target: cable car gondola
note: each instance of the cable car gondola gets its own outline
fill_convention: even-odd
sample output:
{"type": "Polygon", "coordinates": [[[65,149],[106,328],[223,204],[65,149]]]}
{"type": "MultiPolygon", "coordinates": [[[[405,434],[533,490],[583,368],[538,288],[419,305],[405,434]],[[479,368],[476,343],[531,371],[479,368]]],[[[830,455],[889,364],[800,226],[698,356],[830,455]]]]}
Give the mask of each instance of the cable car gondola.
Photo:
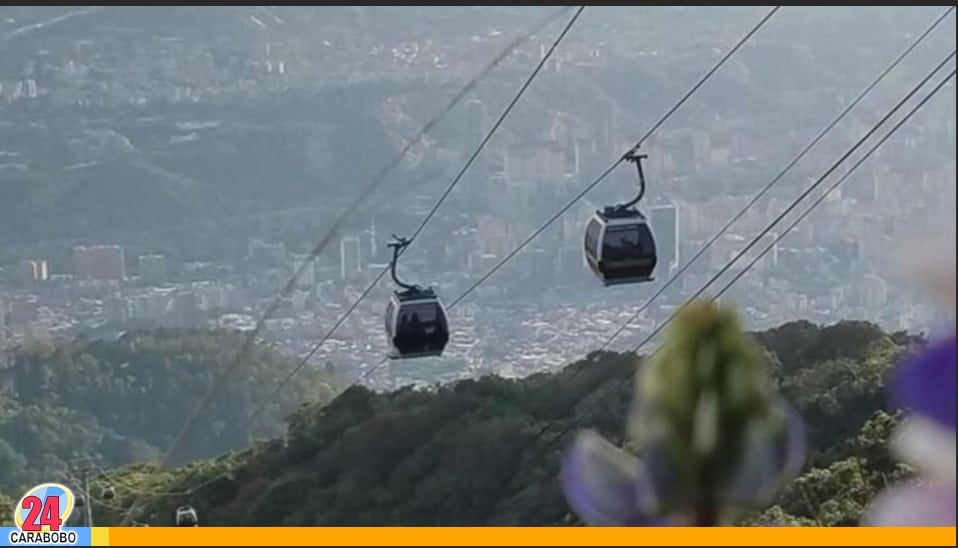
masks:
{"type": "Polygon", "coordinates": [[[101,494],[101,498],[104,500],[110,500],[115,498],[115,490],[113,486],[108,486],[103,488],[101,494]]]}
{"type": "Polygon", "coordinates": [[[393,251],[390,271],[393,281],[401,288],[394,291],[386,308],[385,315],[385,329],[390,346],[388,357],[392,359],[403,359],[440,356],[449,340],[449,330],[445,308],[438,296],[432,289],[404,283],[397,278],[396,267],[400,253],[409,245],[410,239],[394,237],[396,241],[389,244],[393,251]]]}
{"type": "Polygon", "coordinates": [[[177,507],[175,517],[177,526],[186,527],[198,527],[198,517],[194,507],[187,505],[177,507]]]}
{"type": "Polygon", "coordinates": [[[584,241],[584,251],[588,265],[605,286],[649,282],[655,280],[652,276],[657,262],[657,256],[654,236],[646,217],[634,206],[644,197],[646,185],[641,161],[648,156],[632,150],[623,159],[636,164],[639,178],[639,195],[629,202],[597,210],[587,225],[584,241]]]}

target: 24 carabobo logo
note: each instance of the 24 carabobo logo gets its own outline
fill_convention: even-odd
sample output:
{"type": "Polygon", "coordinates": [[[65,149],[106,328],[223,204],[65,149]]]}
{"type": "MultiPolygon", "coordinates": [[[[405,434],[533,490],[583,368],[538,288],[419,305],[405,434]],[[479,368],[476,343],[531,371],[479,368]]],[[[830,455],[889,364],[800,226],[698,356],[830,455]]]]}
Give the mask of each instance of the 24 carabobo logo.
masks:
{"type": "Polygon", "coordinates": [[[52,483],[45,483],[36,486],[29,490],[19,501],[14,509],[14,520],[19,529],[26,532],[59,531],[69,518],[74,508],[75,499],[71,490],[62,484],[52,483]]]}

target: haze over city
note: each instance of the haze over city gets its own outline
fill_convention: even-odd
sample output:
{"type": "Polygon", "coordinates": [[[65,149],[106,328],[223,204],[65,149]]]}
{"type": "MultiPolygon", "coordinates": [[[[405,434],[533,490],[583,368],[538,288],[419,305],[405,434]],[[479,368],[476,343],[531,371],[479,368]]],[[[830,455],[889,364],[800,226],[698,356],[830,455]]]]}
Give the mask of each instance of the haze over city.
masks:
{"type": "MultiPolygon", "coordinates": [[[[886,114],[955,44],[955,17],[947,18],[754,204],[748,204],[942,12],[942,7],[784,7],[659,126],[653,125],[756,24],[769,7],[699,6],[588,7],[554,52],[549,49],[573,11],[544,6],[132,7],[0,7],[0,349],[0,373],[16,370],[18,349],[80,341],[122,341],[130,333],[166,328],[252,331],[269,310],[257,341],[312,372],[382,391],[497,375],[511,380],[559,370],[596,350],[631,351],[647,337],[657,344],[660,329],[683,303],[722,269],[886,114]],[[637,206],[647,217],[658,250],[654,281],[605,287],[588,265],[582,238],[595,211],[633,198],[638,182],[635,167],[625,162],[553,221],[549,220],[641,139],[646,192],[637,206]],[[433,288],[446,306],[449,340],[440,357],[386,361],[385,309],[395,288],[388,274],[392,236],[412,236],[428,214],[429,220],[397,264],[401,279],[433,288]],[[364,190],[426,124],[502,51],[509,52],[412,146],[376,189],[364,190]],[[438,209],[436,203],[492,129],[492,135],[438,209]],[[547,60],[513,107],[507,105],[542,59],[547,60]],[[743,209],[741,216],[697,258],[700,249],[743,209]],[[297,271],[301,274],[276,306],[272,306],[297,271]],[[328,243],[313,261],[314,246],[329,234],[328,243]],[[337,218],[362,196],[338,227],[337,218]]],[[[953,78],[784,238],[778,240],[806,206],[789,213],[704,293],[713,296],[767,246],[771,247],[719,300],[736,306],[745,330],[763,331],[800,319],[824,326],[852,319],[872,322],[886,332],[934,333],[954,320],[902,278],[898,253],[911,242],[955,231],[955,87],[953,78]]],[[[285,369],[255,373],[271,387],[284,379],[285,369]]],[[[282,418],[270,418],[264,431],[276,433],[282,418]]],[[[14,395],[18,376],[0,375],[14,395]]],[[[841,177],[864,148],[832,176],[841,177]]],[[[831,178],[806,201],[824,195],[831,178]]],[[[236,448],[232,438],[214,449],[236,448]]],[[[297,394],[279,407],[292,410],[297,394]]]]}

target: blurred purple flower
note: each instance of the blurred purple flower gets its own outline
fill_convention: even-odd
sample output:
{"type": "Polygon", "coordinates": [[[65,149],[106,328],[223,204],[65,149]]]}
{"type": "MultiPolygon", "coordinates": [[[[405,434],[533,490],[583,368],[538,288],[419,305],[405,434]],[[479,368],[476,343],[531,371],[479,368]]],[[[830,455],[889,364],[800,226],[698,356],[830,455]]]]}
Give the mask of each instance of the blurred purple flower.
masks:
{"type": "Polygon", "coordinates": [[[772,502],[783,483],[795,477],[804,465],[806,454],[805,428],[799,415],[773,392],[762,362],[756,356],[754,343],[744,336],[733,313],[709,303],[693,305],[678,318],[656,360],[644,366],[637,384],[628,422],[629,446],[637,450],[637,456],[615,446],[593,431],[581,432],[562,462],[560,480],[568,502],[576,514],[591,526],[702,526],[725,525],[742,516],[744,510],[763,507],[772,502]]]}
{"type": "MultiPolygon", "coordinates": [[[[613,445],[593,431],[582,431],[561,464],[560,481],[572,509],[586,523],[597,526],[675,526],[692,525],[685,507],[675,503],[675,495],[681,491],[683,478],[665,447],[659,444],[648,447],[640,459],[613,445]]],[[[772,502],[782,484],[798,475],[805,463],[806,445],[804,424],[796,411],[789,409],[786,430],[779,436],[770,438],[757,432],[749,437],[736,474],[722,483],[719,503],[742,507],[760,507],[772,502]]]]}
{"type": "Polygon", "coordinates": [[[932,343],[915,357],[905,362],[898,368],[893,385],[893,401],[896,406],[905,409],[953,430],[956,426],[956,338],[952,337],[945,340],[932,343]]]}
{"type": "MultiPolygon", "coordinates": [[[[863,522],[867,525],[888,526],[956,526],[956,366],[956,337],[953,328],[949,337],[930,343],[914,356],[902,361],[896,368],[892,383],[893,404],[909,414],[892,439],[892,447],[901,458],[915,467],[919,476],[918,482],[891,487],[876,498],[863,522]]],[[[953,233],[940,238],[919,241],[901,247],[907,250],[904,256],[904,270],[909,279],[917,280],[935,302],[954,311],[956,304],[956,247],[953,233]]]]}
{"type": "Polygon", "coordinates": [[[903,485],[892,487],[876,498],[865,520],[865,524],[880,526],[956,526],[956,520],[956,341],[954,336],[942,341],[933,342],[916,355],[902,362],[896,370],[892,391],[894,403],[910,414],[898,431],[893,442],[893,449],[905,460],[915,466],[922,481],[921,485],[903,485]]]}
{"type": "Polygon", "coordinates": [[[956,519],[956,496],[955,483],[950,485],[932,486],[913,485],[892,487],[880,494],[873,503],[869,515],[866,519],[864,525],[871,526],[929,526],[954,527],[956,519]]]}
{"type": "Polygon", "coordinates": [[[563,461],[560,476],[568,501],[577,515],[591,525],[604,526],[664,526],[679,524],[674,520],[653,517],[656,504],[654,490],[642,462],[611,444],[593,431],[584,431],[579,434],[572,449],[563,461]]]}

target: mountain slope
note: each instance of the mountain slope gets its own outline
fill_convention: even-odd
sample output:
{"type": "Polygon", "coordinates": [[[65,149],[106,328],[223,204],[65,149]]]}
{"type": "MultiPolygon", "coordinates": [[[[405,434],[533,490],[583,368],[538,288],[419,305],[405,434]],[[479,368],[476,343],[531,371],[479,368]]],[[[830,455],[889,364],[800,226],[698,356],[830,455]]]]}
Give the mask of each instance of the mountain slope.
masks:
{"type": "MultiPolygon", "coordinates": [[[[155,525],[170,524],[176,505],[190,503],[197,507],[203,525],[536,525],[573,523],[556,480],[559,458],[572,433],[581,428],[596,428],[613,440],[620,440],[631,384],[623,381],[636,367],[632,354],[595,353],[555,374],[539,374],[517,381],[488,377],[422,391],[406,389],[380,395],[359,387],[350,389],[327,406],[306,405],[291,418],[287,436],[213,461],[198,461],[181,470],[159,473],[146,466],[112,472],[121,505],[131,503],[134,494],[145,494],[146,506],[135,519],[155,525]],[[190,496],[166,496],[149,492],[177,492],[209,482],[190,496]]],[[[848,322],[826,327],[797,322],[756,335],[769,348],[768,361],[784,393],[809,420],[812,453],[807,472],[781,495],[777,506],[749,519],[751,524],[779,520],[794,523],[854,524],[877,489],[908,471],[896,465],[887,451],[887,439],[897,420],[883,410],[883,373],[911,341],[898,335],[893,337],[864,322],[848,322]],[[837,379],[832,369],[839,359],[849,378],[837,379]],[[811,506],[800,489],[815,498],[811,506]],[[857,489],[843,489],[852,480],[857,489]]],[[[120,516],[108,507],[94,506],[98,523],[115,523],[120,516]]],[[[102,476],[96,485],[107,485],[102,476]]]]}

